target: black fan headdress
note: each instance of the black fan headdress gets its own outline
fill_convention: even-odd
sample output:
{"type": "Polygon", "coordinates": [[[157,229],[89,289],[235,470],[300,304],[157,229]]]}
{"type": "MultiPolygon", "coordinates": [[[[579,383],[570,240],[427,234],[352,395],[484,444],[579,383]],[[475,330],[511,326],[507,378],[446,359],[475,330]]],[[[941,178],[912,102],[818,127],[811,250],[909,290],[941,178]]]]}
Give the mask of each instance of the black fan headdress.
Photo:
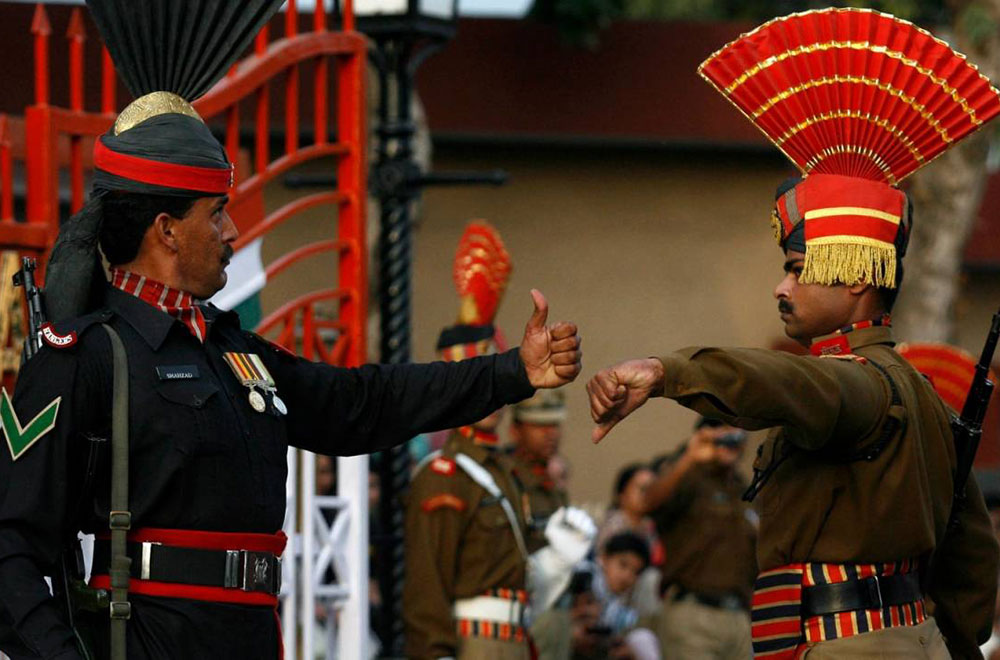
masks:
{"type": "Polygon", "coordinates": [[[190,104],[213,86],[247,47],[258,31],[280,6],[282,0],[86,0],[117,70],[136,99],[122,112],[111,130],[95,143],[95,163],[94,192],[113,190],[181,195],[225,194],[232,185],[232,166],[221,144],[216,140],[190,104]]]}
{"type": "MultiPolygon", "coordinates": [[[[117,70],[136,99],[122,111],[111,129],[95,141],[92,199],[111,191],[197,197],[227,194],[233,183],[233,169],[224,149],[190,104],[207,92],[224,74],[249,45],[258,31],[282,4],[282,0],[86,0],[117,70]]],[[[102,217],[100,199],[94,199],[64,224],[51,256],[46,275],[46,298],[50,321],[60,321],[83,314],[94,307],[100,268],[97,246],[102,217]]]]}

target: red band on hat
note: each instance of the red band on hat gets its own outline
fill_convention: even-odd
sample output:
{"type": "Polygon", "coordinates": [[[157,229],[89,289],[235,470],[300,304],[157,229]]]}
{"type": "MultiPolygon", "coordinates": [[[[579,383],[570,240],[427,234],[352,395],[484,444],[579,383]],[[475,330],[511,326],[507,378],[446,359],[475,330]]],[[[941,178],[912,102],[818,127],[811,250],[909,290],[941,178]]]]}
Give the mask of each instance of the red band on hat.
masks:
{"type": "MultiPolygon", "coordinates": [[[[894,223],[875,218],[845,214],[807,220],[805,228],[805,236],[807,244],[810,240],[833,236],[860,237],[872,239],[892,245],[899,230],[899,225],[894,223]]],[[[848,243],[850,238],[845,238],[843,242],[848,243]]]]}
{"type": "Polygon", "coordinates": [[[114,175],[134,181],[166,187],[208,193],[225,194],[229,192],[233,182],[233,166],[226,169],[180,165],[118,153],[107,148],[99,138],[95,141],[94,154],[94,163],[96,168],[114,175]]]}

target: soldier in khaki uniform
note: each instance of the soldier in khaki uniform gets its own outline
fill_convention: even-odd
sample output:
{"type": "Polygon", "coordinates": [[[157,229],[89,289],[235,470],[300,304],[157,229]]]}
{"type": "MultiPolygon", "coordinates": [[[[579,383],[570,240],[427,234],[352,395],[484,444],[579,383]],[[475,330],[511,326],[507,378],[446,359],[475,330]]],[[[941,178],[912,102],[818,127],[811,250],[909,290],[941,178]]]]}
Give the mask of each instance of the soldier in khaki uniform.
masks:
{"type": "Polygon", "coordinates": [[[662,469],[645,496],[647,507],[656,523],[666,554],[662,572],[663,585],[667,588],[656,628],[665,660],[695,658],[726,660],[745,660],[751,653],[749,605],[756,575],[756,515],[742,497],[747,485],[735,468],[743,453],[746,433],[714,418],[699,418],[693,435],[662,469]]]}
{"type": "Polygon", "coordinates": [[[514,445],[512,453],[514,472],[526,494],[530,517],[529,550],[533,551],[545,544],[543,533],[546,523],[555,511],[568,505],[568,493],[550,476],[548,462],[557,454],[562,433],[561,426],[566,417],[564,394],[560,391],[539,390],[534,396],[513,407],[513,421],[511,425],[511,435],[514,445]]]}
{"type": "Polygon", "coordinates": [[[490,442],[499,417],[498,413],[478,423],[453,432],[441,452],[422,466],[411,485],[406,516],[406,579],[404,591],[404,615],[407,626],[407,658],[455,657],[524,660],[530,657],[522,617],[527,604],[526,581],[527,553],[524,546],[525,520],[519,506],[520,492],[510,472],[508,461],[490,442]],[[488,474],[500,492],[494,495],[459,464],[466,459],[488,474]],[[504,617],[476,618],[470,615],[477,605],[484,609],[491,608],[504,617]]]}
{"type": "MultiPolygon", "coordinates": [[[[966,484],[966,496],[953,511],[955,449],[947,410],[930,384],[896,352],[888,317],[900,278],[912,213],[907,198],[894,184],[1000,111],[1000,95],[959,55],[902,20],[870,11],[822,10],[777,19],[718,51],[699,70],[792,158],[805,175],[779,188],[772,220],[784,254],[785,276],[774,291],[786,334],[811,349],[808,357],[757,349],[688,348],[657,359],[632,360],[602,371],[588,384],[597,441],[651,396],[662,396],[745,429],[772,428],[755,461],[755,479],[748,492],[759,511],[758,574],[752,605],[753,646],[756,658],[980,658],[978,645],[989,637],[997,588],[998,548],[980,492],[973,479],[966,484]],[[895,85],[906,78],[901,69],[922,80],[966,77],[976,89],[977,123],[950,127],[948,142],[922,144],[918,160],[898,139],[885,141],[886,111],[911,112],[895,85]],[[750,94],[751,89],[790,90],[763,100],[750,94]],[[868,58],[866,76],[853,69],[868,58]],[[819,115],[801,113],[825,103],[819,115]],[[859,131],[858,122],[884,128],[859,131]],[[821,53],[804,66],[802,58],[821,53]]],[[[928,84],[920,103],[933,119],[952,110],[964,117],[968,102],[945,86],[928,84]]]]}
{"type": "MultiPolygon", "coordinates": [[[[496,429],[502,417],[502,409],[475,423],[452,431],[442,451],[432,454],[417,468],[407,499],[405,534],[406,578],[404,586],[404,619],[406,627],[406,657],[526,660],[530,657],[527,631],[529,570],[534,577],[531,583],[538,605],[547,606],[551,598],[546,593],[568,579],[570,568],[586,551],[595,530],[578,516],[562,517],[559,531],[547,530],[551,546],[530,558],[526,543],[527,528],[523,492],[512,472],[509,457],[499,450],[496,429]]],[[[510,272],[510,260],[496,231],[485,222],[471,222],[460,244],[453,274],[463,303],[458,324],[442,331],[437,348],[441,358],[450,362],[493,352],[502,341],[491,324],[510,272]]]]}

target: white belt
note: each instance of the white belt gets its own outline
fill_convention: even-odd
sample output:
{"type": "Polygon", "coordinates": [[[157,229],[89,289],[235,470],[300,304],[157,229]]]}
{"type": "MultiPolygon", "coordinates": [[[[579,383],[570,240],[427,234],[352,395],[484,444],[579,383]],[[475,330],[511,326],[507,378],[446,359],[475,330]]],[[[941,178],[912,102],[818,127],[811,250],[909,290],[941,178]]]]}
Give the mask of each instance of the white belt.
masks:
{"type": "Polygon", "coordinates": [[[522,625],[522,618],[525,612],[525,607],[518,601],[489,596],[479,596],[471,598],[459,600],[454,603],[453,612],[455,619],[468,619],[481,620],[504,624],[522,625]]]}

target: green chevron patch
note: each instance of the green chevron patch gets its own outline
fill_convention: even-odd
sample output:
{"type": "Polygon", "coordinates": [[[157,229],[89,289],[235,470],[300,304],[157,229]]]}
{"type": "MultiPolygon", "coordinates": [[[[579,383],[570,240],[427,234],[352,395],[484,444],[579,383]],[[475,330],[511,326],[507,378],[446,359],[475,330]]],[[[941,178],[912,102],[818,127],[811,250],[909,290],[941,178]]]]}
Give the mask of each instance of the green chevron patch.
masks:
{"type": "Polygon", "coordinates": [[[46,434],[54,428],[61,400],[61,397],[57,397],[32,419],[26,426],[22,426],[13,407],[8,394],[4,388],[0,388],[0,427],[5,438],[13,460],[17,460],[29,448],[46,434]]]}

